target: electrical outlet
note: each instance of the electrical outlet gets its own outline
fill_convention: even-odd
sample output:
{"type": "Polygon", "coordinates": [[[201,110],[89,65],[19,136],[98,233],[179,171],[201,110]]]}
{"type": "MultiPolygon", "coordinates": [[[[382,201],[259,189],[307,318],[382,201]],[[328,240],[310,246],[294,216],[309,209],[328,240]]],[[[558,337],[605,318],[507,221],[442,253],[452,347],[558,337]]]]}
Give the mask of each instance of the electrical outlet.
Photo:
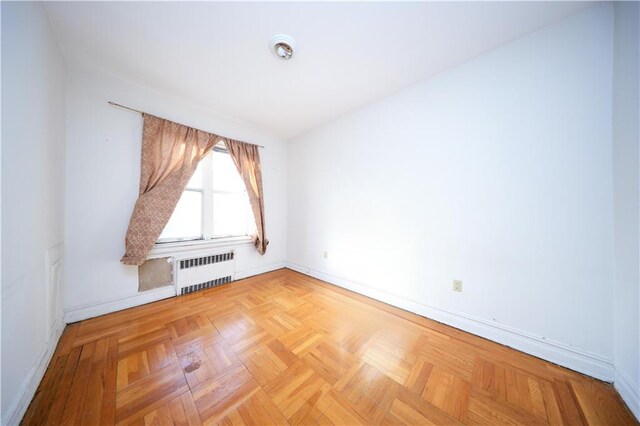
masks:
{"type": "Polygon", "coordinates": [[[323,254],[324,258],[327,259],[329,255],[329,252],[325,250],[323,254]]]}
{"type": "Polygon", "coordinates": [[[462,281],[460,280],[453,280],[453,291],[460,292],[462,292],[462,281]]]}

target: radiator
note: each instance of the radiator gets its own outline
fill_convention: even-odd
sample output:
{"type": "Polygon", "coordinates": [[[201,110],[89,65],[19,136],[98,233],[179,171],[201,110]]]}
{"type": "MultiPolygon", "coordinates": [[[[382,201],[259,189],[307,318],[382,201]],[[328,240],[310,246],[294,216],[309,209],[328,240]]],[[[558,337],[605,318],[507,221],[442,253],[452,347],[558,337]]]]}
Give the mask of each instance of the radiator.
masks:
{"type": "Polygon", "coordinates": [[[228,252],[219,253],[203,256],[187,258],[175,258],[176,276],[176,294],[181,295],[227,283],[232,281],[235,273],[235,255],[234,251],[226,251],[228,252]]]}

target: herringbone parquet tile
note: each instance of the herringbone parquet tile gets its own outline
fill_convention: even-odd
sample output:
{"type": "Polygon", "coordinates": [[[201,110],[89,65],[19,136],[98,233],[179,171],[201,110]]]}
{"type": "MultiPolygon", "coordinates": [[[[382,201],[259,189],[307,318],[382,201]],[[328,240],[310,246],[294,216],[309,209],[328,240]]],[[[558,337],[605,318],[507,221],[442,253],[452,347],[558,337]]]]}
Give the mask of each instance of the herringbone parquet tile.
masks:
{"type": "Polygon", "coordinates": [[[129,425],[210,424],[307,424],[338,425],[361,424],[637,424],[612,386],[486,340],[329,285],[289,270],[281,270],[223,286],[68,325],[47,371],[24,418],[23,424],[129,425]]]}

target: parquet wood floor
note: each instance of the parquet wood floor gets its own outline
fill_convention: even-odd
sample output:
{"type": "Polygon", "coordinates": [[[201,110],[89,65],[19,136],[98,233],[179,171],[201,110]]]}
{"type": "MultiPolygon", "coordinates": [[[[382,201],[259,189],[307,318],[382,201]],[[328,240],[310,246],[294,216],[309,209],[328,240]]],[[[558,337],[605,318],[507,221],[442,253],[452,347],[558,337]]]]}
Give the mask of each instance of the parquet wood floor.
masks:
{"type": "Polygon", "coordinates": [[[615,390],[609,385],[498,344],[284,269],[182,297],[173,298],[69,325],[64,332],[52,360],[22,423],[26,425],[59,424],[97,425],[304,424],[340,425],[363,424],[576,424],[637,424],[615,390]]]}

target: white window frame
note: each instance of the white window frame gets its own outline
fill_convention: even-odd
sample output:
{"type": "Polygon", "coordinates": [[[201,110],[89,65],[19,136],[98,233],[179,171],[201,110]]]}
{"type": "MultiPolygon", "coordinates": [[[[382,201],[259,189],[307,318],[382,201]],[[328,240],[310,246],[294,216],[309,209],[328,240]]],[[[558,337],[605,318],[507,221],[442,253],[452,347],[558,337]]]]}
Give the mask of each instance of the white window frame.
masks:
{"type": "Polygon", "coordinates": [[[238,194],[238,192],[232,191],[214,190],[212,175],[213,151],[226,153],[226,155],[230,155],[226,149],[218,144],[213,149],[206,157],[201,160],[203,180],[202,188],[194,188],[186,187],[184,191],[189,191],[200,192],[202,197],[201,227],[202,235],[198,237],[171,238],[159,239],[155,244],[152,254],[157,254],[169,252],[161,248],[173,250],[174,247],[186,247],[194,245],[199,246],[217,246],[228,243],[235,244],[243,244],[252,242],[251,236],[247,234],[234,235],[214,236],[213,221],[213,202],[214,194],[238,194]]]}

